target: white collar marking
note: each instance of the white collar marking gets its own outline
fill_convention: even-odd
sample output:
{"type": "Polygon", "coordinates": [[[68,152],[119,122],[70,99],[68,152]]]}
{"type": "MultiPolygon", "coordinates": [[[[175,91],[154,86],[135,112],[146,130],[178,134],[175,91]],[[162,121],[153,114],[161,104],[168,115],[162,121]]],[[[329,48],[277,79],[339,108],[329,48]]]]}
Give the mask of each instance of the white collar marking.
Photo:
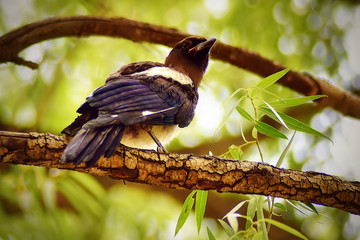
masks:
{"type": "Polygon", "coordinates": [[[164,67],[160,66],[162,67],[153,67],[144,71],[135,73],[130,75],[141,75],[145,74],[145,75],[150,77],[158,75],[162,76],[166,78],[170,78],[180,83],[181,84],[188,84],[193,85],[193,82],[190,77],[180,72],[168,67],[164,67]]]}

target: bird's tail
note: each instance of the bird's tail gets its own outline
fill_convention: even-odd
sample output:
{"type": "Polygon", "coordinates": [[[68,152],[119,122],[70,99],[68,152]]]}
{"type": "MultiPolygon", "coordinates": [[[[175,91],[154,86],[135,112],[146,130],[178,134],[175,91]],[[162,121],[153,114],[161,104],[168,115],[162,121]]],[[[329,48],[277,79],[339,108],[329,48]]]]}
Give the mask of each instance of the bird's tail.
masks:
{"type": "Polygon", "coordinates": [[[107,158],[112,156],[115,152],[122,138],[126,126],[113,125],[113,126],[90,128],[83,127],[70,142],[66,148],[62,156],[61,161],[62,163],[69,162],[74,162],[75,165],[85,162],[87,166],[91,166],[103,155],[107,158]]]}

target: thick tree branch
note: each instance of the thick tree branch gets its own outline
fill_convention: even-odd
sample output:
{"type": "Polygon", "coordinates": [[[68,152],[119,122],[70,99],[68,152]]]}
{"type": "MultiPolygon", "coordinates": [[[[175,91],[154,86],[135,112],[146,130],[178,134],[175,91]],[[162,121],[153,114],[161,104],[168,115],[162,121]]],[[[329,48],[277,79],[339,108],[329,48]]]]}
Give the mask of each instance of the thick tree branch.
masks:
{"type": "Polygon", "coordinates": [[[238,193],[268,195],[301,201],[315,203],[344,210],[356,214],[360,214],[360,182],[345,181],[337,177],[315,172],[305,172],[276,168],[264,163],[244,161],[237,161],[210,156],[199,156],[188,154],[159,154],[155,151],[135,149],[125,147],[119,148],[116,155],[108,159],[101,158],[95,167],[90,168],[83,165],[75,166],[71,164],[60,164],[59,159],[68,141],[62,136],[45,133],[24,133],[0,132],[0,160],[4,163],[32,165],[72,170],[115,178],[133,182],[143,183],[177,189],[196,189],[215,190],[221,192],[233,192],[238,193]]]}
{"type": "MultiPolygon", "coordinates": [[[[0,63],[11,62],[18,64],[27,66],[34,69],[38,67],[36,63],[21,59],[18,55],[24,49],[36,43],[46,40],[62,37],[82,37],[96,35],[125,38],[138,42],[143,41],[161,44],[172,47],[179,40],[189,36],[189,34],[169,28],[144,23],[122,18],[111,18],[84,16],[76,16],[74,17],[52,18],[29,24],[5,35],[0,38],[0,63]]],[[[305,95],[325,94],[329,98],[323,98],[318,102],[323,106],[328,106],[346,115],[360,119],[360,98],[354,94],[338,88],[323,80],[304,75],[294,71],[290,71],[279,83],[305,95]]],[[[236,66],[247,70],[264,77],[276,72],[286,67],[268,59],[262,57],[258,54],[244,49],[217,42],[212,52],[212,58],[228,62],[236,66]]]]}

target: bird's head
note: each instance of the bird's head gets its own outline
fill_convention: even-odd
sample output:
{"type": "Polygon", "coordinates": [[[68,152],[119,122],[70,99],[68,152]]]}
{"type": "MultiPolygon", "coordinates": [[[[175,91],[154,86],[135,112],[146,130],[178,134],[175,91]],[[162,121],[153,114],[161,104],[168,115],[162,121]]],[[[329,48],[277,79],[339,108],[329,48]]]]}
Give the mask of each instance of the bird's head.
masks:
{"type": "Polygon", "coordinates": [[[170,67],[189,76],[192,80],[195,86],[199,86],[208,64],[210,51],[216,40],[215,38],[205,39],[207,38],[193,36],[184,39],[176,44],[166,59],[165,66],[170,67]]]}

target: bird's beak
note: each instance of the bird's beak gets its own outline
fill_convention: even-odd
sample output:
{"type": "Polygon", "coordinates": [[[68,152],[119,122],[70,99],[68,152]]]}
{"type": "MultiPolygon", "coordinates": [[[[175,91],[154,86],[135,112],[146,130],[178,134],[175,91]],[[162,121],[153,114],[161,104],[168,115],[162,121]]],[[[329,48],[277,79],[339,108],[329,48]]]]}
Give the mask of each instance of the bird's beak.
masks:
{"type": "Polygon", "coordinates": [[[194,47],[189,50],[189,54],[190,53],[194,55],[195,55],[200,52],[205,51],[207,52],[205,53],[209,53],[211,49],[215,43],[216,42],[216,38],[210,38],[205,41],[198,44],[194,47]]]}

